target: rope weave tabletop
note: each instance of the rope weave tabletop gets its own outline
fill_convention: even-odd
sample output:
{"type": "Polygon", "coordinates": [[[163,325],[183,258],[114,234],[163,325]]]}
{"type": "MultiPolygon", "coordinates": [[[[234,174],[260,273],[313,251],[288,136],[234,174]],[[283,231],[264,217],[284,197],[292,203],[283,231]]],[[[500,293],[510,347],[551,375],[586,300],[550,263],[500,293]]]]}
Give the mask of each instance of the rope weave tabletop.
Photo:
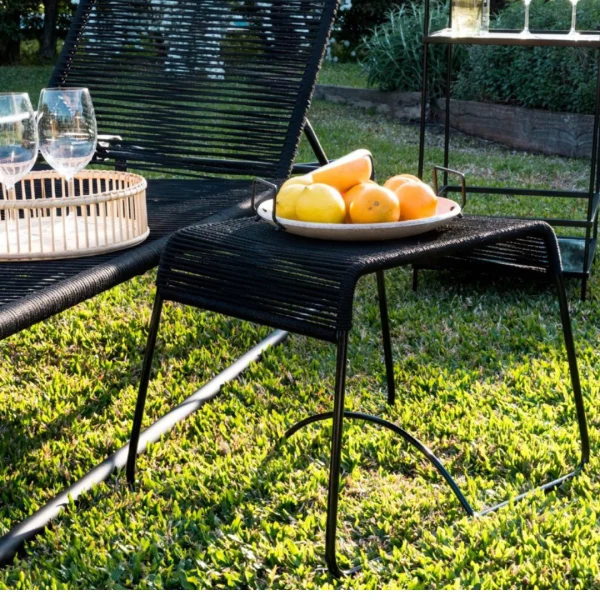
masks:
{"type": "Polygon", "coordinates": [[[502,246],[503,256],[509,246],[515,261],[524,259],[531,270],[543,273],[548,271],[548,252],[553,253],[560,265],[560,255],[555,234],[548,224],[541,222],[475,217],[464,217],[453,221],[436,232],[402,240],[379,242],[332,242],[297,237],[252,218],[189,227],[178,232],[169,239],[160,264],[157,283],[158,289],[164,299],[182,302],[235,317],[333,342],[338,332],[351,329],[354,291],[357,281],[362,275],[407,264],[423,259],[447,256],[476,249],[493,260],[495,247],[502,246]]]}

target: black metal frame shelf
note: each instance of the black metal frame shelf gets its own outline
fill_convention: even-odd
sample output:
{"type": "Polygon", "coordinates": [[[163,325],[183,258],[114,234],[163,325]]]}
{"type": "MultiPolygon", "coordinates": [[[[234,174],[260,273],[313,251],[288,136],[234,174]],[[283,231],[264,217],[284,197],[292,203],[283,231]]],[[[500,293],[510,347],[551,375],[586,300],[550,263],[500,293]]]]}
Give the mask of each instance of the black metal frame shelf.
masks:
{"type": "MultiPolygon", "coordinates": [[[[581,298],[585,299],[598,239],[598,210],[600,199],[600,32],[585,31],[571,37],[566,31],[550,32],[534,31],[527,35],[515,30],[497,30],[470,36],[455,36],[451,29],[451,12],[449,16],[449,28],[430,33],[429,28],[430,0],[426,0],[425,7],[423,43],[423,75],[418,173],[423,178],[424,166],[426,114],[428,92],[429,44],[445,44],[447,65],[444,125],[444,168],[448,169],[450,161],[450,91],[452,79],[452,53],[454,45],[490,45],[536,47],[592,48],[598,50],[598,76],[596,81],[594,123],[592,134],[592,147],[589,186],[588,190],[551,190],[482,186],[465,186],[468,194],[490,194],[514,196],[545,197],[588,200],[585,217],[577,219],[530,217],[544,220],[554,227],[568,227],[584,229],[586,234],[581,237],[558,236],[563,258],[563,271],[565,276],[581,279],[581,298]]],[[[439,196],[461,191],[461,187],[449,184],[446,170],[439,192],[439,196]]]]}
{"type": "Polygon", "coordinates": [[[575,47],[600,48],[600,32],[581,32],[575,37],[568,35],[568,31],[548,32],[532,32],[528,35],[522,35],[518,30],[493,30],[487,33],[469,36],[458,36],[453,34],[450,28],[430,33],[426,33],[425,38],[426,43],[449,44],[505,45],[510,46],[516,45],[525,46],[575,47]]]}

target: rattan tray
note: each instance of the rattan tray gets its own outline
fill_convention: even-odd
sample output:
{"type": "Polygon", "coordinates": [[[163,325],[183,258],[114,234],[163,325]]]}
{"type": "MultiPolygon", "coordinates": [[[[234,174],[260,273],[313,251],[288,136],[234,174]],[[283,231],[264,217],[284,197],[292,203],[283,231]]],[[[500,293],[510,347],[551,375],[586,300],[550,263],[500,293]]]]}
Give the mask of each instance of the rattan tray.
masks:
{"type": "Polygon", "coordinates": [[[70,183],[53,171],[32,172],[15,186],[14,190],[0,189],[0,261],[45,260],[86,256],[111,252],[141,243],[149,234],[146,205],[146,179],[133,173],[95,170],[81,171],[70,183]]]}

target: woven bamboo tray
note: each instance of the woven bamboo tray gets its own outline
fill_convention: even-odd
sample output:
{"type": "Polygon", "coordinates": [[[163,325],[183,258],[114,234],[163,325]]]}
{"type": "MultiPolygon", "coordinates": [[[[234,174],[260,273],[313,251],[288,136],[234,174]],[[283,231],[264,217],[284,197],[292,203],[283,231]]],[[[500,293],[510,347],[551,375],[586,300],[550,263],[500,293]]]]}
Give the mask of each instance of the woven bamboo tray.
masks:
{"type": "Polygon", "coordinates": [[[53,171],[32,172],[8,192],[4,187],[0,188],[0,261],[46,260],[103,254],[139,244],[149,236],[146,203],[146,179],[134,173],[90,170],[80,172],[70,183],[53,171]]]}

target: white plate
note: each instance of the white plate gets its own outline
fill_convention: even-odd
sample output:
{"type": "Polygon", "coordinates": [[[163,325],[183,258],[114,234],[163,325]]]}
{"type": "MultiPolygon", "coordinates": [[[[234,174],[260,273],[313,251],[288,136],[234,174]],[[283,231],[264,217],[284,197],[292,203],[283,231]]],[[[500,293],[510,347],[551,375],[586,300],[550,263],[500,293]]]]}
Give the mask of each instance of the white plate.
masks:
{"type": "MultiPolygon", "coordinates": [[[[377,241],[404,238],[421,234],[434,230],[444,223],[458,216],[461,212],[461,208],[455,201],[438,196],[438,204],[436,214],[432,217],[422,219],[389,223],[367,224],[330,224],[307,222],[280,218],[276,218],[289,233],[306,237],[340,241],[377,241]]],[[[268,200],[260,204],[257,211],[260,217],[275,225],[272,215],[273,200],[268,200]]]]}

